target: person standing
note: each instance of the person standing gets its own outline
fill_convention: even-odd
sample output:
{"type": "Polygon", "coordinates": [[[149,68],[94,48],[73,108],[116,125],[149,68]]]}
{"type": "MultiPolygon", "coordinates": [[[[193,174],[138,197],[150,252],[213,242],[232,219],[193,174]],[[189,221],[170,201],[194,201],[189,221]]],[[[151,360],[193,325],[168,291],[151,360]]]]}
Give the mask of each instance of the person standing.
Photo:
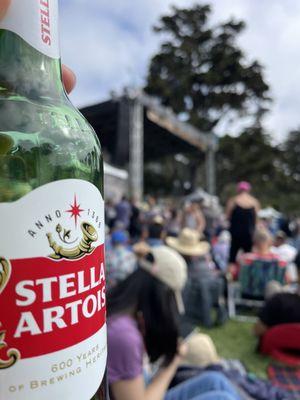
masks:
{"type": "Polygon", "coordinates": [[[206,225],[206,221],[201,209],[198,203],[196,202],[186,203],[184,210],[182,218],[182,229],[187,228],[194,230],[195,230],[201,235],[202,235],[205,229],[206,225]]]}
{"type": "Polygon", "coordinates": [[[257,215],[260,208],[260,203],[255,197],[250,194],[251,190],[251,184],[245,181],[243,181],[238,183],[237,188],[237,195],[229,199],[226,208],[226,215],[230,225],[231,241],[229,260],[230,265],[235,264],[238,252],[241,248],[245,252],[250,252],[253,244],[253,237],[256,225],[257,215]]]}
{"type": "Polygon", "coordinates": [[[121,200],[116,206],[116,222],[121,222],[123,226],[121,227],[126,231],[129,227],[131,214],[132,212],[131,206],[126,196],[123,196],[121,200]]]}
{"type": "Polygon", "coordinates": [[[109,289],[115,286],[127,278],[131,274],[136,270],[137,266],[137,260],[135,255],[128,247],[129,238],[126,231],[118,230],[112,233],[111,238],[112,247],[106,251],[106,280],[107,288],[109,289]]]}
{"type": "Polygon", "coordinates": [[[129,233],[131,238],[133,242],[135,242],[140,239],[142,232],[142,224],[141,211],[137,200],[134,196],[131,200],[131,212],[129,228],[129,233]]]}
{"type": "Polygon", "coordinates": [[[168,220],[166,228],[168,236],[176,237],[179,235],[181,227],[181,216],[179,210],[175,208],[172,208],[170,211],[170,215],[168,220]]]}

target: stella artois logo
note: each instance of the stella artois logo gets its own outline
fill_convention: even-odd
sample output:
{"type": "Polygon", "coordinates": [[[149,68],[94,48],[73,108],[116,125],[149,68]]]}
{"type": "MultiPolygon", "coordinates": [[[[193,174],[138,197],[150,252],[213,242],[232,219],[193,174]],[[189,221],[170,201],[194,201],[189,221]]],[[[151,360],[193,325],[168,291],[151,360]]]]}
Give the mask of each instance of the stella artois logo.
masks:
{"type": "Polygon", "coordinates": [[[10,260],[0,257],[0,296],[5,296],[5,301],[10,305],[1,313],[0,330],[0,369],[6,369],[13,366],[20,359],[33,357],[57,351],[80,342],[98,331],[105,324],[105,284],[104,261],[104,244],[97,246],[98,236],[97,230],[104,222],[90,209],[82,209],[75,194],[74,200],[69,209],[56,210],[53,215],[49,213],[34,224],[37,229],[30,227],[27,232],[34,241],[38,235],[43,235],[44,239],[48,244],[49,250],[48,256],[40,257],[10,260]],[[48,226],[44,221],[50,222],[48,226]],[[69,224],[72,219],[73,225],[69,224]]]}

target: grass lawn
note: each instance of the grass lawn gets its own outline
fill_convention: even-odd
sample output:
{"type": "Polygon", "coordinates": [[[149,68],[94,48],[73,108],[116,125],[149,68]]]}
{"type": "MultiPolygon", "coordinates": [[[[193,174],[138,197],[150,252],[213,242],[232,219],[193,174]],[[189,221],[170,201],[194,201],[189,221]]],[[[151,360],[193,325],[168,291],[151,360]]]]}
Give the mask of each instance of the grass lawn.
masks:
{"type": "Polygon", "coordinates": [[[248,371],[253,373],[262,378],[266,378],[266,368],[269,362],[269,357],[262,356],[255,352],[255,349],[257,341],[252,332],[253,323],[233,321],[232,320],[227,322],[224,326],[211,329],[206,329],[201,327],[201,332],[208,334],[211,337],[215,344],[219,355],[224,358],[239,359],[246,367],[248,371]]]}

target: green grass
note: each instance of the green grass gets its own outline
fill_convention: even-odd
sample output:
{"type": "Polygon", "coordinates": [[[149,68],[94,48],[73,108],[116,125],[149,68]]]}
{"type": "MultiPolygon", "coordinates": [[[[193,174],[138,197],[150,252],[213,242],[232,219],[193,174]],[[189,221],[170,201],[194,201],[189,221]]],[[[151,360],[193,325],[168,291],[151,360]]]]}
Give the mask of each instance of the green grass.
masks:
{"type": "Polygon", "coordinates": [[[215,344],[219,355],[224,358],[239,359],[246,367],[248,371],[262,378],[266,378],[266,368],[269,362],[269,358],[258,354],[255,350],[257,344],[257,340],[252,331],[253,324],[247,322],[229,321],[223,326],[211,329],[201,328],[201,332],[208,334],[211,337],[215,344]]]}

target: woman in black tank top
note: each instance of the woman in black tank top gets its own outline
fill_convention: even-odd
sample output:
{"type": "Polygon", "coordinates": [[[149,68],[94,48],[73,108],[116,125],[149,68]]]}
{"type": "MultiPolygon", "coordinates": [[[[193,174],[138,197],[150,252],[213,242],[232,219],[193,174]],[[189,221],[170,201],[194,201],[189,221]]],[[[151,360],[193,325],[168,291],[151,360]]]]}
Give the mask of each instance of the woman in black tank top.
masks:
{"type": "Polygon", "coordinates": [[[240,182],[237,187],[238,195],[229,200],[227,207],[227,215],[230,225],[230,231],[232,238],[229,261],[231,263],[235,263],[237,254],[240,249],[246,252],[250,252],[253,244],[253,238],[256,222],[256,217],[259,206],[259,202],[254,197],[250,195],[251,185],[247,182],[240,182]]]}
{"type": "Polygon", "coordinates": [[[253,237],[255,226],[256,216],[256,212],[254,207],[248,208],[244,208],[236,204],[231,214],[230,225],[230,231],[232,238],[230,253],[230,257],[229,261],[233,264],[236,260],[236,257],[239,250],[241,249],[246,252],[250,252],[252,248],[253,242],[253,237]]]}

